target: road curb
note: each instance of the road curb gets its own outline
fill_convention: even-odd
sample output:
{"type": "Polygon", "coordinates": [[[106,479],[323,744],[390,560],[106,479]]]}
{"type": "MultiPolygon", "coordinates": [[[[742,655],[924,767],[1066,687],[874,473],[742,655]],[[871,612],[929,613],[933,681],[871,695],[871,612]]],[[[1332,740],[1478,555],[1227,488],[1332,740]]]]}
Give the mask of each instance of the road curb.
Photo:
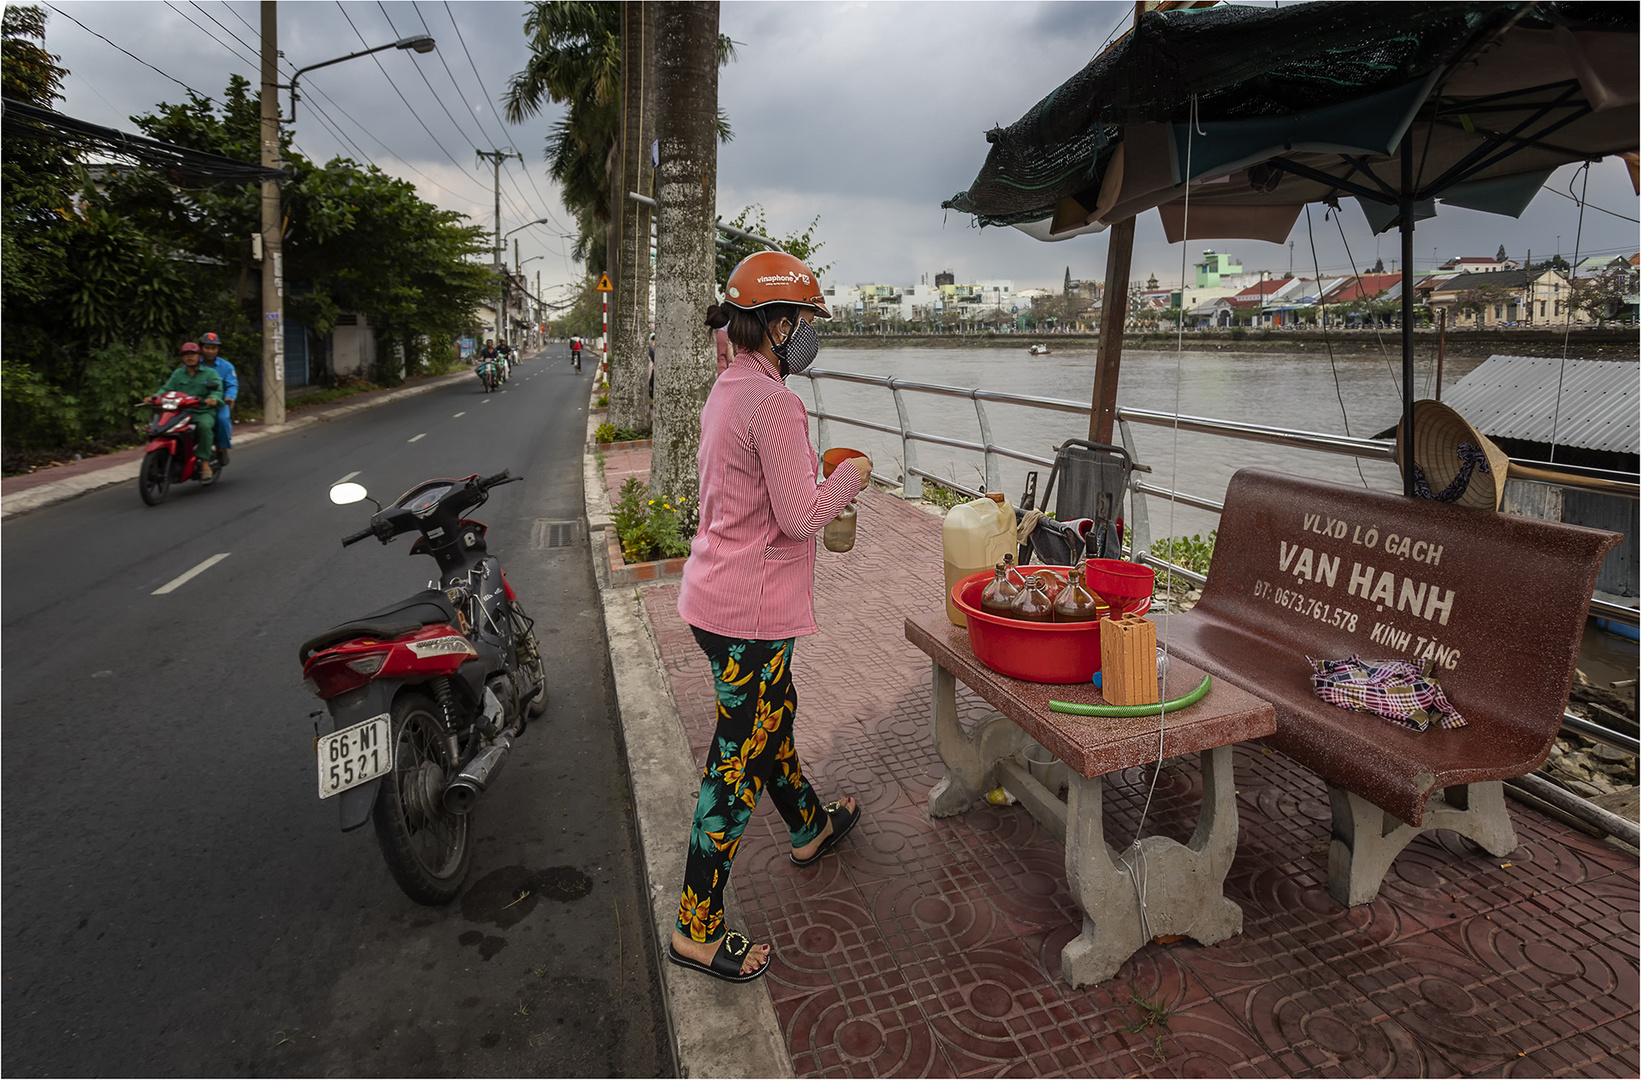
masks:
{"type": "MultiPolygon", "coordinates": [[[[631,586],[609,587],[599,553],[611,506],[600,469],[590,448],[584,455],[584,498],[591,537],[589,555],[600,587],[606,635],[640,847],[652,909],[651,932],[656,935],[662,993],[680,1076],[791,1077],[795,1075],[766,981],[738,986],[686,970],[666,961],[668,936],[674,923],[700,777],[639,590],[631,586]]],[[[733,925],[746,926],[732,885],[725,890],[726,917],[733,925]]],[[[595,419],[589,416],[589,436],[595,419]]]]}
{"type": "MultiPolygon", "coordinates": [[[[0,498],[0,521],[74,499],[100,489],[136,480],[141,464],[140,459],[50,482],[0,498]]],[[[236,451],[264,440],[290,434],[318,423],[327,422],[427,392],[471,374],[467,372],[454,372],[366,401],[343,405],[299,417],[284,424],[248,430],[235,436],[234,447],[236,451]]]]}

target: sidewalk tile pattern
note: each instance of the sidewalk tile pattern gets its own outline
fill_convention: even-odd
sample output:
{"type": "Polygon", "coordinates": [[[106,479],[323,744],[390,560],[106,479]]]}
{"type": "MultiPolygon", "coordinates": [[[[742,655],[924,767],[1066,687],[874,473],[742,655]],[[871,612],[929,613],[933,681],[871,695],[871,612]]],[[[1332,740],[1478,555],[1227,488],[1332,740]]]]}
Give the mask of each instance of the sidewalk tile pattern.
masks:
{"type": "MultiPolygon", "coordinates": [[[[812,869],[788,863],[789,840],[777,813],[761,804],[743,839],[733,877],[755,939],[773,942],[775,958],[767,984],[799,1076],[1290,1075],[1637,1075],[1638,875],[1633,856],[1511,805],[1522,847],[1506,859],[1492,859],[1449,832],[1419,839],[1397,860],[1375,903],[1346,911],[1325,891],[1330,809],[1323,784],[1257,743],[1236,748],[1240,844],[1225,890],[1245,911],[1244,933],[1214,946],[1148,944],[1108,983],[1074,991],[1059,978],[1059,952],[1082,925],[1067,889],[1062,849],[1022,808],[979,805],[959,818],[930,819],[925,798],[943,773],[929,734],[930,663],[902,637],[903,613],[941,605],[939,519],[877,491],[860,498],[857,548],[843,557],[822,552],[815,587],[820,634],[800,640],[793,668],[799,699],[797,738],[804,765],[824,800],[854,794],[866,812],[850,840],[812,869]]],[[[1106,777],[1107,840],[1121,849],[1143,830],[1189,841],[1202,789],[1193,756],[1106,777]]],[[[697,761],[702,761],[716,715],[709,668],[675,609],[677,586],[648,588],[643,597],[697,761]]],[[[958,701],[968,724],[990,710],[963,690],[958,701]]]]}

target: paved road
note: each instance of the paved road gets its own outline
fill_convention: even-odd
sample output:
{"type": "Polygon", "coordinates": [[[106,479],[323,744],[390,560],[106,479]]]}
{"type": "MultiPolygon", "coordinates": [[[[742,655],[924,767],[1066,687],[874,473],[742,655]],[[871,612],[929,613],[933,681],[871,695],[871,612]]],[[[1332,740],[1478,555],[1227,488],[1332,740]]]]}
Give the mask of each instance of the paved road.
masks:
{"type": "Polygon", "coordinates": [[[521,366],[505,392],[484,396],[474,379],[242,450],[215,488],[183,487],[159,508],[145,508],[129,484],[4,524],[3,659],[3,1070],[6,1074],[653,1075],[674,1073],[607,669],[596,588],[585,553],[580,454],[591,371],[576,376],[561,345],[521,366]],[[317,631],[423,587],[432,563],[407,559],[408,542],[340,548],[337,538],[365,523],[369,509],[331,506],[327,486],[350,475],[382,499],[430,476],[496,472],[508,466],[528,480],[498,490],[479,513],[515,587],[536,616],[551,681],[550,709],[517,747],[499,784],[479,807],[471,886],[449,909],[420,908],[398,892],[367,828],[340,834],[334,806],[316,799],[310,714],[320,703],[301,687],[296,645],[317,631]],[[545,521],[578,521],[573,547],[544,548],[545,521]],[[227,555],[170,592],[155,592],[213,556],[227,555]]]}

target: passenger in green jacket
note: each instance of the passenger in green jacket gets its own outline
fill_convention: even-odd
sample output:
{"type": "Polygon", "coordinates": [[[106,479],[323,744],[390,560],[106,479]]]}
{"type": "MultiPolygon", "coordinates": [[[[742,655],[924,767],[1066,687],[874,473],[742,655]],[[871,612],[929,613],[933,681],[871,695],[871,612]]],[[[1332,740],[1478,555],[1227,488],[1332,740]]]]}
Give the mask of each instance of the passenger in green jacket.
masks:
{"type": "Polygon", "coordinates": [[[174,390],[203,400],[203,406],[190,409],[196,425],[195,455],[203,482],[214,480],[211,462],[213,456],[216,412],[224,393],[222,379],[214,369],[201,366],[200,348],[195,342],[185,342],[180,349],[180,356],[183,366],[175,370],[158,392],[162,394],[174,390]]]}

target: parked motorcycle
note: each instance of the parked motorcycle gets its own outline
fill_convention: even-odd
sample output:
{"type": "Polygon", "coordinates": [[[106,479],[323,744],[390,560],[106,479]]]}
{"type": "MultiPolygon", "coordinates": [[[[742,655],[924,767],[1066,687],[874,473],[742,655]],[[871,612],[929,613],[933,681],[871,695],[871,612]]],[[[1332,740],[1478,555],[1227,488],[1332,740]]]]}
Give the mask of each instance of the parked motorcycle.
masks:
{"type": "MultiPolygon", "coordinates": [[[[341,540],[346,547],[372,536],[385,545],[403,533],[419,533],[409,553],[429,555],[438,565],[439,578],[411,597],[322,633],[301,645],[304,681],[327,705],[315,728],[319,798],[338,798],[342,831],[353,830],[372,817],[380,849],[393,877],[408,896],[427,906],[448,903],[461,889],[470,867],[474,805],[495,782],[514,741],[548,704],[544,666],[532,625],[495,556],[487,553],[485,525],[464,515],[484,504],[491,489],[518,479],[505,470],[495,476],[424,480],[371,518],[370,526],[341,540]]],[[[363,486],[345,482],[330,489],[332,501],[343,506],[369,498],[363,486]]]]}
{"type": "MultiPolygon", "coordinates": [[[[146,433],[149,439],[138,476],[139,493],[145,505],[156,506],[164,500],[173,484],[202,478],[195,456],[197,426],[191,410],[204,406],[204,400],[173,390],[146,399],[141,403],[155,406],[146,433]]],[[[213,457],[214,482],[226,466],[218,450],[213,457]]]]}

